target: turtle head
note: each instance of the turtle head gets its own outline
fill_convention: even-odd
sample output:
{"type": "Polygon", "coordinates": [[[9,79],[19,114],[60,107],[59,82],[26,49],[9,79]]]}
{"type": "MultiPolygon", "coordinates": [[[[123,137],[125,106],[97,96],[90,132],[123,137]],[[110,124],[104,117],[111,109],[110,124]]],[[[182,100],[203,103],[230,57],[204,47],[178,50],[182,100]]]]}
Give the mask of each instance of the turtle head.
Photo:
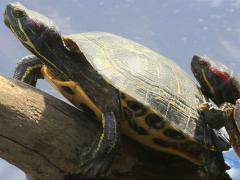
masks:
{"type": "Polygon", "coordinates": [[[57,27],[53,21],[47,17],[40,14],[34,11],[28,9],[21,4],[17,2],[18,3],[12,3],[7,5],[4,14],[4,21],[7,26],[14,34],[20,41],[23,45],[35,55],[40,58],[43,63],[52,69],[56,71],[62,71],[64,67],[62,66],[61,58],[57,59],[53,57],[62,53],[66,53],[67,49],[64,44],[63,39],[57,27]]]}
{"type": "Polygon", "coordinates": [[[199,83],[204,94],[208,97],[212,99],[217,105],[221,104],[225,102],[235,103],[236,99],[238,99],[240,94],[239,82],[238,81],[231,70],[224,65],[222,64],[209,59],[208,57],[195,55],[192,59],[191,66],[192,71],[195,77],[199,83]]]}
{"type": "Polygon", "coordinates": [[[21,4],[17,2],[18,3],[12,3],[7,5],[5,10],[4,17],[4,21],[5,23],[15,35],[22,43],[22,44],[28,48],[33,50],[44,41],[44,42],[49,39],[51,39],[51,42],[57,41],[55,42],[59,43],[62,39],[57,27],[54,22],[45,16],[42,15],[34,11],[28,9],[21,4]]]}

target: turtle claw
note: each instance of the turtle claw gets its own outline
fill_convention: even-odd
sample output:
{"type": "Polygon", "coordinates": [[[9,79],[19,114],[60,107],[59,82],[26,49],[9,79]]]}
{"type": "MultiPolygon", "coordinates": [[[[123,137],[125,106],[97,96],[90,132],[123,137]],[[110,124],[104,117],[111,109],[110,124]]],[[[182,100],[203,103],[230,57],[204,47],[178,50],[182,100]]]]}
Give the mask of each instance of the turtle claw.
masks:
{"type": "Polygon", "coordinates": [[[203,102],[205,103],[201,103],[199,106],[199,110],[202,112],[208,110],[212,107],[211,103],[207,102],[203,102]]]}
{"type": "Polygon", "coordinates": [[[86,153],[83,154],[81,158],[81,162],[80,164],[81,174],[82,174],[86,177],[90,178],[94,178],[99,175],[105,173],[108,167],[112,161],[113,159],[113,157],[103,153],[104,152],[95,152],[95,150],[91,150],[86,153]]]}

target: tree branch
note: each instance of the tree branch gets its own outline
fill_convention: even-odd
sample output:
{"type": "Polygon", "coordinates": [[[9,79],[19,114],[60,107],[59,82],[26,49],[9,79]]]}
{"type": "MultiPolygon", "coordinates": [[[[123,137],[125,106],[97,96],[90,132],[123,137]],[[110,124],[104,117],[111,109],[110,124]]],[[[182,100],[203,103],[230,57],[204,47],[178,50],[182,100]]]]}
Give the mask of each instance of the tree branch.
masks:
{"type": "MultiPolygon", "coordinates": [[[[100,133],[101,127],[96,121],[80,111],[62,101],[43,92],[18,81],[4,78],[0,76],[0,156],[4,159],[15,165],[24,171],[29,179],[34,180],[47,180],[82,179],[76,174],[80,173],[79,166],[79,156],[91,143],[98,133],[100,133]]],[[[130,140],[123,136],[120,151],[117,156],[105,177],[111,179],[176,179],[189,179],[196,178],[198,168],[190,163],[177,157],[159,152],[153,152],[130,140]]]]}

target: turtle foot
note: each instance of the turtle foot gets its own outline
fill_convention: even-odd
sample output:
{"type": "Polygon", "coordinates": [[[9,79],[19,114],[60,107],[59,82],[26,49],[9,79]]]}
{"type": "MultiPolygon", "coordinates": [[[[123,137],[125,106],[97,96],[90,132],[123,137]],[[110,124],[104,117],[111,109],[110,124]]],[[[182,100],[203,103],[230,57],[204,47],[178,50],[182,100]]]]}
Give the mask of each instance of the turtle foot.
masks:
{"type": "Polygon", "coordinates": [[[199,110],[202,112],[203,112],[210,109],[212,107],[211,103],[207,102],[203,102],[205,103],[201,103],[199,106],[199,110]]]}
{"type": "Polygon", "coordinates": [[[84,153],[81,157],[80,170],[81,168],[81,174],[88,178],[95,178],[96,176],[103,175],[105,174],[112,161],[114,156],[111,153],[109,154],[102,152],[98,152],[100,151],[95,152],[95,150],[91,149],[86,153],[84,153]]]}
{"type": "Polygon", "coordinates": [[[232,106],[228,103],[225,103],[219,107],[213,105],[213,104],[209,102],[205,102],[199,105],[199,110],[202,115],[203,115],[205,121],[210,127],[218,130],[224,126],[226,121],[228,121],[229,116],[229,112],[232,113],[228,110],[231,110],[232,106]]]}
{"type": "Polygon", "coordinates": [[[91,178],[95,178],[96,176],[105,174],[105,173],[113,160],[116,154],[120,140],[120,137],[118,132],[117,123],[114,113],[110,112],[107,112],[103,114],[103,132],[100,137],[96,139],[96,142],[92,144],[93,145],[89,147],[87,151],[84,151],[80,158],[80,166],[81,174],[82,174],[87,177],[91,178]]]}

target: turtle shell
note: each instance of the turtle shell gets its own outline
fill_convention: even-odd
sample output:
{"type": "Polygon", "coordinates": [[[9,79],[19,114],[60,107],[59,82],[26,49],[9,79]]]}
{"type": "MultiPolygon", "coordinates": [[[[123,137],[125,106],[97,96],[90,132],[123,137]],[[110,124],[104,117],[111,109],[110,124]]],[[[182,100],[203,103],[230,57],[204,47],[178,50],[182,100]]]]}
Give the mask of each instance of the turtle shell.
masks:
{"type": "Polygon", "coordinates": [[[207,141],[212,148],[218,149],[211,139],[211,137],[203,133],[206,126],[198,111],[199,104],[205,102],[206,100],[197,86],[177,64],[160,55],[152,50],[132,41],[122,37],[108,33],[102,32],[91,32],[89,33],[74,34],[65,37],[72,39],[79,47],[81,51],[92,66],[106,81],[120,91],[124,95],[130,97],[134,101],[153,111],[171,125],[178,132],[188,137],[191,141],[195,141],[205,146],[207,141]]]}
{"type": "Polygon", "coordinates": [[[75,41],[89,62],[98,73],[103,76],[106,81],[123,93],[130,96],[143,105],[153,108],[159,115],[164,116],[166,120],[172,123],[174,127],[194,138],[196,138],[196,132],[199,116],[198,112],[196,111],[200,103],[204,102],[206,100],[195,84],[181,68],[175,63],[147,48],[137,43],[121,37],[108,33],[100,32],[92,33],[86,33],[71,35],[66,37],[75,41]]]}

